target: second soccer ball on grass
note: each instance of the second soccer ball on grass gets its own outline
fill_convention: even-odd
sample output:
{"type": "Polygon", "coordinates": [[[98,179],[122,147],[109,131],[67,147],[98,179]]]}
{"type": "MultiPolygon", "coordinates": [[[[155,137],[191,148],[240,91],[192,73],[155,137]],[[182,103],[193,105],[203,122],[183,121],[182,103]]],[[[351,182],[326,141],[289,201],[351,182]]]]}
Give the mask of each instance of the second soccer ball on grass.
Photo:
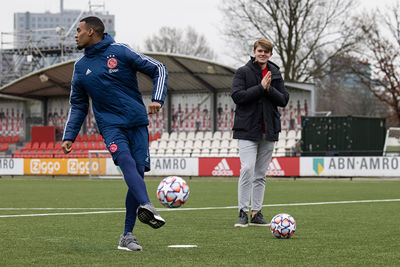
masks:
{"type": "Polygon", "coordinates": [[[277,215],[272,218],[270,225],[270,230],[273,235],[277,238],[280,238],[285,239],[289,238],[293,235],[296,230],[296,223],[294,219],[291,215],[282,213],[277,215]]]}

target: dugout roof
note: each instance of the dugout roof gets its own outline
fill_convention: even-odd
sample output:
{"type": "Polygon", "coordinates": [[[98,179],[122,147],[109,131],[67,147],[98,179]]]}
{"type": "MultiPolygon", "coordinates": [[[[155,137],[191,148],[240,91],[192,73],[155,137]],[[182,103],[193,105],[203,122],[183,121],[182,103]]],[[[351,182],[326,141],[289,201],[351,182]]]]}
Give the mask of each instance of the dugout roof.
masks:
{"type": "MultiPolygon", "coordinates": [[[[179,55],[160,53],[144,53],[147,55],[165,64],[169,73],[168,82],[168,92],[171,93],[177,92],[182,93],[189,93],[206,91],[211,92],[225,91],[230,90],[235,69],[231,67],[226,66],[210,61],[194,57],[179,55]]],[[[9,95],[27,98],[44,98],[58,96],[69,96],[74,63],[77,60],[72,60],[50,66],[31,73],[20,78],[0,88],[0,94],[9,95]]],[[[142,94],[151,94],[153,89],[152,80],[145,75],[138,73],[139,86],[142,94]]]]}

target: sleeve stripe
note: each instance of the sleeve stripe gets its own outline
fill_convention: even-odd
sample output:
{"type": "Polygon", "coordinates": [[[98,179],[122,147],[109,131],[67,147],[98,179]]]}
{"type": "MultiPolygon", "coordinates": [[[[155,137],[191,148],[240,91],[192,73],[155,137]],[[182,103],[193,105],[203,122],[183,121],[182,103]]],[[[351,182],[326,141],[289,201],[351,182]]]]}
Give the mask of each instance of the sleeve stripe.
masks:
{"type": "MultiPolygon", "coordinates": [[[[67,126],[69,122],[72,109],[71,102],[71,98],[73,89],[72,82],[71,84],[71,90],[69,98],[69,102],[70,106],[71,106],[69,110],[67,119],[65,123],[62,139],[62,140],[64,139],[67,128],[67,126]]],[[[79,59],[78,58],[74,64],[74,67],[72,75],[73,78],[75,74],[76,65],[83,57],[82,55],[79,59]]]]}
{"type": "Polygon", "coordinates": [[[64,131],[63,133],[62,140],[64,140],[65,135],[68,123],[70,119],[71,113],[72,109],[71,111],[72,108],[70,108],[68,113],[68,117],[64,127],[64,131]]]}
{"type": "Polygon", "coordinates": [[[155,100],[162,100],[162,95],[164,90],[166,75],[166,70],[164,65],[158,61],[154,59],[143,54],[137,52],[127,45],[125,44],[118,43],[114,43],[110,45],[117,45],[125,47],[131,51],[136,54],[141,58],[153,64],[158,67],[159,76],[157,82],[157,84],[155,96],[155,100]]]}

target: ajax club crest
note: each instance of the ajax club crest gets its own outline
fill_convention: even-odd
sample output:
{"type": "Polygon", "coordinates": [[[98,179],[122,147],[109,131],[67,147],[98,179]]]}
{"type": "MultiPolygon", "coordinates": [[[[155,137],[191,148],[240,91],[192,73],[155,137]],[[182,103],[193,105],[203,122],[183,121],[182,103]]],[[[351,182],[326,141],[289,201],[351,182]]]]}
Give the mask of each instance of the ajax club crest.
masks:
{"type": "Polygon", "coordinates": [[[118,63],[116,59],[113,57],[109,58],[107,61],[107,66],[111,69],[115,69],[113,68],[117,67],[118,63]]]}

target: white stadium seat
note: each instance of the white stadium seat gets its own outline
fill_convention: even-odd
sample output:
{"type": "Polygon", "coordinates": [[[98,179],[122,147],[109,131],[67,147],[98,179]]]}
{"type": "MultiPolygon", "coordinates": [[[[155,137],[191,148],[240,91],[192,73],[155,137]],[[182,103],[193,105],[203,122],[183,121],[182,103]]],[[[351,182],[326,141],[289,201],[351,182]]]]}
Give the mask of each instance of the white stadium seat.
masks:
{"type": "Polygon", "coordinates": [[[294,139],[288,139],[286,143],[286,148],[290,149],[291,148],[295,147],[296,143],[296,140],[294,139]]]}
{"type": "Polygon", "coordinates": [[[195,132],[191,131],[193,132],[188,132],[186,136],[186,140],[193,140],[194,142],[195,138],[195,132]]]}
{"type": "Polygon", "coordinates": [[[180,139],[176,142],[175,147],[176,149],[180,148],[184,149],[182,148],[185,148],[185,141],[180,139]]]}
{"type": "Polygon", "coordinates": [[[176,148],[174,151],[174,156],[178,157],[182,157],[184,153],[184,148],[176,148]]]}
{"type": "Polygon", "coordinates": [[[177,140],[178,138],[178,136],[177,132],[172,132],[171,134],[170,132],[169,139],[170,140],[177,140]]]}
{"type": "Polygon", "coordinates": [[[171,157],[174,156],[174,149],[170,147],[165,150],[165,154],[163,154],[167,157],[171,157]]]}
{"type": "Polygon", "coordinates": [[[224,131],[222,135],[222,139],[224,140],[228,139],[228,140],[232,139],[232,132],[230,131],[224,131]]]}
{"type": "Polygon", "coordinates": [[[232,149],[233,148],[237,148],[238,150],[238,139],[232,139],[230,142],[230,148],[232,149]]]}
{"type": "Polygon", "coordinates": [[[211,141],[209,140],[204,140],[202,144],[202,148],[206,148],[210,149],[211,145],[211,141]]]}
{"type": "Polygon", "coordinates": [[[195,136],[195,140],[203,140],[204,134],[205,133],[200,131],[196,133],[195,136]]]}
{"type": "Polygon", "coordinates": [[[278,148],[285,148],[286,144],[286,140],[284,139],[280,139],[275,143],[275,147],[278,148]]]}
{"type": "Polygon", "coordinates": [[[169,133],[167,132],[163,132],[160,138],[162,140],[168,140],[169,138],[169,133]]]}
{"type": "Polygon", "coordinates": [[[230,140],[226,139],[223,139],[220,144],[220,147],[223,148],[230,148],[230,140]]]}
{"type": "Polygon", "coordinates": [[[179,132],[177,138],[177,140],[185,140],[186,138],[186,132],[179,132]]]}
{"type": "Polygon", "coordinates": [[[172,140],[170,139],[167,144],[167,148],[170,148],[175,149],[176,145],[177,140],[176,142],[176,140],[172,140]]]}
{"type": "Polygon", "coordinates": [[[296,133],[296,140],[301,140],[301,130],[298,130],[296,133]]]}
{"type": "Polygon", "coordinates": [[[159,150],[160,148],[163,149],[167,148],[167,141],[165,140],[161,140],[158,145],[159,150]]]}
{"type": "Polygon", "coordinates": [[[206,140],[211,140],[213,136],[213,133],[210,131],[206,131],[204,134],[204,135],[203,139],[206,140]]]}
{"type": "Polygon", "coordinates": [[[222,147],[219,152],[219,157],[228,157],[230,156],[229,152],[229,148],[225,147],[222,147]]]}
{"type": "Polygon", "coordinates": [[[215,133],[214,131],[213,138],[214,139],[216,139],[221,140],[222,138],[222,132],[220,131],[216,131],[215,133]]]}
{"type": "Polygon", "coordinates": [[[195,140],[193,146],[195,148],[202,148],[202,145],[203,141],[201,140],[195,140]]]}
{"type": "Polygon", "coordinates": [[[157,150],[156,148],[156,153],[153,155],[151,156],[159,157],[163,157],[165,154],[165,148],[158,148],[157,150]]]}
{"type": "Polygon", "coordinates": [[[289,133],[288,131],[286,139],[296,139],[296,131],[294,130],[289,130],[289,133]]]}
{"type": "Polygon", "coordinates": [[[150,148],[156,148],[154,149],[158,148],[159,143],[156,139],[154,142],[153,140],[150,144],[150,148]]]}
{"type": "Polygon", "coordinates": [[[193,153],[193,148],[191,147],[187,147],[185,148],[184,149],[182,155],[182,157],[191,157],[192,151],[193,153]]]}
{"type": "Polygon", "coordinates": [[[192,152],[191,157],[200,157],[201,155],[201,148],[196,147],[194,148],[193,148],[192,152]]]}
{"type": "Polygon", "coordinates": [[[279,134],[279,140],[284,139],[286,139],[287,135],[287,134],[286,130],[281,130],[281,132],[279,134]]]}

